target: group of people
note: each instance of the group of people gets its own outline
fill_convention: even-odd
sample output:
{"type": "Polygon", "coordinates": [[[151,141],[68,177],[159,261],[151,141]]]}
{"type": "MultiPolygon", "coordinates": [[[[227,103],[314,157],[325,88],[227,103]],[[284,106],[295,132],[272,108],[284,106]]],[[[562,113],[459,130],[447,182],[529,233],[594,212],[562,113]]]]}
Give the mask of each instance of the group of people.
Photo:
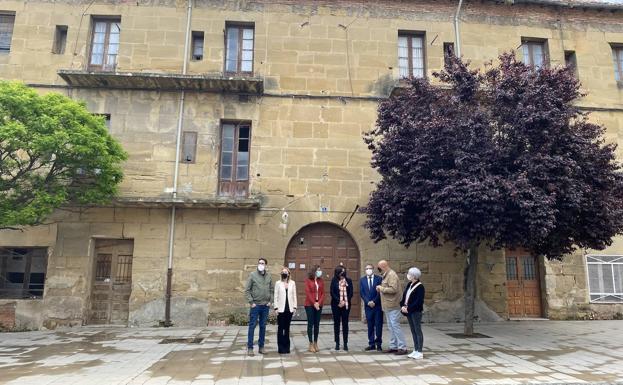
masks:
{"type": "MultiPolygon", "coordinates": [[[[404,289],[398,275],[384,259],[377,263],[378,275],[374,271],[374,266],[370,264],[366,265],[365,274],[359,281],[360,294],[365,310],[368,332],[368,345],[366,351],[381,351],[388,354],[405,355],[414,359],[422,359],[423,337],[421,326],[425,289],[421,281],[421,271],[415,267],[410,268],[406,275],[407,283],[404,289]],[[407,317],[413,340],[414,349],[409,355],[404,334],[399,322],[403,316],[407,317]],[[385,316],[390,335],[389,348],[382,350],[383,316],[385,316]]],[[[250,274],[245,289],[246,298],[250,306],[247,348],[249,355],[253,355],[255,326],[259,323],[258,353],[264,354],[266,322],[272,305],[277,315],[277,339],[278,351],[281,355],[290,353],[290,324],[298,306],[295,280],[290,280],[290,270],[283,266],[280,275],[280,280],[273,285],[272,277],[266,270],[267,262],[266,258],[259,258],[256,271],[250,274]]],[[[335,349],[348,351],[349,317],[352,308],[353,282],[347,275],[346,267],[340,265],[335,268],[329,291],[331,298],[331,310],[333,318],[335,349]]],[[[318,339],[320,322],[325,296],[323,272],[319,266],[314,266],[308,273],[305,283],[305,301],[304,306],[307,318],[307,334],[309,342],[309,352],[319,352],[318,339]]]]}

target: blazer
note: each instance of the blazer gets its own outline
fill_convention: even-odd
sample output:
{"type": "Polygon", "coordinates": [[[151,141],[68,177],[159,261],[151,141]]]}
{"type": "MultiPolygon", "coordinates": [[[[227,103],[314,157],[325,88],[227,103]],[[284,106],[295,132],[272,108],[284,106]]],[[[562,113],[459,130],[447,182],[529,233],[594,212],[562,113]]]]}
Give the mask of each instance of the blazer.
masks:
{"type": "MultiPolygon", "coordinates": [[[[339,289],[339,278],[334,277],[331,282],[330,290],[331,296],[331,306],[336,306],[340,303],[339,296],[340,298],[339,289]]],[[[353,287],[353,283],[350,278],[346,277],[347,285],[348,283],[347,292],[347,296],[349,308],[350,309],[352,302],[351,300],[354,292],[353,287]]]]}
{"type": "Polygon", "coordinates": [[[321,308],[323,306],[325,297],[324,288],[324,281],[321,277],[317,279],[318,285],[318,292],[316,293],[316,289],[315,279],[305,279],[305,290],[306,296],[304,306],[313,306],[316,301],[316,294],[318,295],[318,302],[321,308]]]}
{"type": "MultiPolygon", "coordinates": [[[[282,313],[285,311],[286,297],[286,290],[283,281],[280,280],[276,282],[274,290],[274,307],[277,312],[282,313]]],[[[293,313],[296,311],[297,305],[296,283],[291,278],[288,284],[288,289],[287,296],[289,307],[289,311],[293,313]]]]}
{"type": "Polygon", "coordinates": [[[366,307],[370,307],[366,304],[370,301],[372,301],[375,303],[375,307],[371,309],[381,309],[380,297],[380,293],[376,290],[376,286],[380,285],[382,281],[381,277],[377,275],[372,275],[372,286],[370,290],[368,287],[368,275],[361,277],[360,282],[360,295],[366,307]]]}
{"type": "Polygon", "coordinates": [[[408,299],[408,303],[405,303],[407,293],[409,288],[414,284],[410,282],[405,289],[403,293],[402,298],[400,302],[400,306],[407,306],[407,315],[416,312],[422,312],[423,310],[425,291],[424,285],[420,283],[420,284],[411,294],[408,299]]]}

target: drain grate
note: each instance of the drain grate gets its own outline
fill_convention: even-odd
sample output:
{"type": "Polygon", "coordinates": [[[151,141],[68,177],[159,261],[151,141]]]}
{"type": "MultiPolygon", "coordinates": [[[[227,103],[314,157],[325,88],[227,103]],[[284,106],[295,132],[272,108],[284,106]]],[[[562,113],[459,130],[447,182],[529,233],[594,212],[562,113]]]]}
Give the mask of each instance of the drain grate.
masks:
{"type": "Polygon", "coordinates": [[[174,343],[187,344],[197,344],[201,343],[204,339],[205,338],[197,337],[191,337],[187,338],[166,338],[159,342],[159,344],[170,344],[174,343]]]}
{"type": "Polygon", "coordinates": [[[492,337],[479,333],[472,333],[474,334],[468,336],[463,333],[448,333],[446,334],[454,338],[461,339],[481,338],[492,338],[492,337]]]}

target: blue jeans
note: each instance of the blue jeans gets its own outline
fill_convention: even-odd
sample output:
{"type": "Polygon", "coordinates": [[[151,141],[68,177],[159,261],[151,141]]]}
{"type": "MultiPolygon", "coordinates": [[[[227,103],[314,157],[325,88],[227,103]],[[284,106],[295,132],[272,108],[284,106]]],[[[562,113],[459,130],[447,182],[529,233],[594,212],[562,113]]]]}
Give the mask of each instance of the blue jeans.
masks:
{"type": "Polygon", "coordinates": [[[421,353],[423,346],[423,335],[421,326],[422,312],[414,312],[409,314],[408,315],[408,319],[413,339],[414,343],[414,350],[421,353]]]}
{"type": "Polygon", "coordinates": [[[373,347],[381,347],[382,343],[383,312],[378,304],[373,309],[366,305],[365,308],[365,314],[367,323],[368,335],[368,346],[373,347]]]}
{"type": "Polygon", "coordinates": [[[259,333],[258,346],[263,349],[265,341],[266,322],[268,317],[269,311],[269,307],[266,305],[257,305],[250,309],[249,319],[248,336],[248,341],[247,346],[249,349],[253,349],[254,331],[259,319],[259,333]]]}
{"type": "Polygon", "coordinates": [[[387,319],[388,328],[390,332],[390,339],[389,348],[392,349],[406,350],[406,342],[405,337],[400,325],[400,321],[402,314],[398,308],[393,310],[386,310],[385,312],[387,319]]]}

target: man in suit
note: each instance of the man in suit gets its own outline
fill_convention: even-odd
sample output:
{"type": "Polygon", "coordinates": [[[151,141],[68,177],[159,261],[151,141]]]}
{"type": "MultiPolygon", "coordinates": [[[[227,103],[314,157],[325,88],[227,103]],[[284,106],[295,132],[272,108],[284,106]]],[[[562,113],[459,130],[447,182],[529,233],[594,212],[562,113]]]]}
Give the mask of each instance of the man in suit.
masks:
{"type": "Polygon", "coordinates": [[[381,284],[382,278],[374,273],[373,265],[369,264],[365,268],[366,275],[360,278],[360,295],[365,306],[365,314],[367,322],[368,332],[368,347],[365,348],[366,352],[374,350],[381,351],[382,339],[383,315],[380,298],[380,294],[375,287],[381,284]]]}

